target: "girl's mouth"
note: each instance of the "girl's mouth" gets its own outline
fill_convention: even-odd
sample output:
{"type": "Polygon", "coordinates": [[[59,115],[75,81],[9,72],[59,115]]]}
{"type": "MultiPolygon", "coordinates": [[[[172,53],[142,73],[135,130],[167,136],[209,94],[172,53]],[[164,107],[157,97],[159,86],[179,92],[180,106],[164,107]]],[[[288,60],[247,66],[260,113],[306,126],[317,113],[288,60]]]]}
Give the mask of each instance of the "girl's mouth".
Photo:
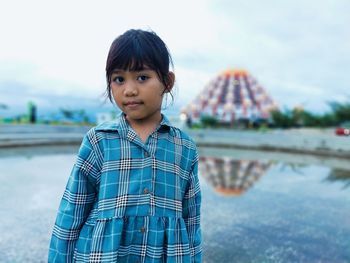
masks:
{"type": "Polygon", "coordinates": [[[142,102],[140,101],[128,101],[124,103],[125,106],[134,107],[135,107],[142,104],[142,102]]]}

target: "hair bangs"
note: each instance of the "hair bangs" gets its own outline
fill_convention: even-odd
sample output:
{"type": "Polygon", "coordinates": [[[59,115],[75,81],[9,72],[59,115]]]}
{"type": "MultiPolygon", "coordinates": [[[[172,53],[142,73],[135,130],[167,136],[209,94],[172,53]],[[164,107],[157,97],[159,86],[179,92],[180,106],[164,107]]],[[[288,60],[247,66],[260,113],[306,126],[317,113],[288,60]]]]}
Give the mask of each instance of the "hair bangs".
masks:
{"type": "Polygon", "coordinates": [[[141,43],[144,45],[141,45],[137,39],[133,39],[127,42],[130,43],[122,43],[119,48],[118,52],[113,57],[109,70],[113,71],[117,69],[129,71],[140,71],[146,68],[148,68],[153,70],[157,70],[153,62],[151,62],[155,60],[154,56],[154,52],[150,46],[145,43],[141,43]]]}

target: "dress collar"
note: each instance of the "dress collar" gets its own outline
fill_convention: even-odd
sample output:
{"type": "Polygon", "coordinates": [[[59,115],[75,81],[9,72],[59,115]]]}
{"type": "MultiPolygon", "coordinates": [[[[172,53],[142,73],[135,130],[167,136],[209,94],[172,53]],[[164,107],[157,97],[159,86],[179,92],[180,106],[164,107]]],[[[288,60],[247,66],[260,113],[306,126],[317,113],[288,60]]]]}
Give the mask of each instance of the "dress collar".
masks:
{"type": "MultiPolygon", "coordinates": [[[[131,127],[127,121],[124,113],[120,113],[116,120],[105,122],[97,126],[96,126],[95,130],[98,131],[117,131],[121,134],[125,134],[126,135],[128,131],[131,127]]],[[[159,125],[156,130],[160,131],[164,129],[168,129],[172,126],[170,122],[166,116],[162,114],[161,113],[162,119],[159,125]]]]}

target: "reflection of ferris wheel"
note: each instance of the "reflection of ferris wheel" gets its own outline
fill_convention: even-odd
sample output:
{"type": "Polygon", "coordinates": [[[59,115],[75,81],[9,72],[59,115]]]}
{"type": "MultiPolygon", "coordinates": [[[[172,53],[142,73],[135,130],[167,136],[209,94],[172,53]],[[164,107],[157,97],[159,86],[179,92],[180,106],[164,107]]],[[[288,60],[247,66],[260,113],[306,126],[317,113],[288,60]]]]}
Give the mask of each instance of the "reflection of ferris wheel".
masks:
{"type": "Polygon", "coordinates": [[[198,120],[202,116],[211,116],[215,117],[222,122],[231,123],[237,120],[245,119],[248,120],[269,119],[269,112],[277,107],[275,103],[266,92],[248,72],[244,70],[226,70],[207,84],[202,92],[195,99],[195,100],[186,107],[183,112],[190,118],[195,121],[198,120]]]}
{"type": "Polygon", "coordinates": [[[214,187],[215,191],[225,195],[240,195],[252,186],[266,171],[270,167],[270,162],[257,161],[245,160],[236,160],[228,158],[204,157],[200,157],[199,164],[199,172],[202,177],[204,177],[207,182],[214,187]]]}

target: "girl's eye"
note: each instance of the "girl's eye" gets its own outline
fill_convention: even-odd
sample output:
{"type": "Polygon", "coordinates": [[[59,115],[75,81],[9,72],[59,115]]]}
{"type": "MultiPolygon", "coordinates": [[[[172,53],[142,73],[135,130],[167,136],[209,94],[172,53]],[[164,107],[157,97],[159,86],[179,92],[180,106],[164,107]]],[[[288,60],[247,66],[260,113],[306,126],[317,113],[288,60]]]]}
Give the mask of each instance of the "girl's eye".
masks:
{"type": "Polygon", "coordinates": [[[115,83],[120,84],[124,82],[124,78],[120,76],[116,76],[113,80],[115,83]]]}
{"type": "Polygon", "coordinates": [[[138,76],[137,79],[138,81],[143,82],[147,80],[148,78],[149,80],[149,77],[144,75],[140,75],[142,76],[138,76]]]}

